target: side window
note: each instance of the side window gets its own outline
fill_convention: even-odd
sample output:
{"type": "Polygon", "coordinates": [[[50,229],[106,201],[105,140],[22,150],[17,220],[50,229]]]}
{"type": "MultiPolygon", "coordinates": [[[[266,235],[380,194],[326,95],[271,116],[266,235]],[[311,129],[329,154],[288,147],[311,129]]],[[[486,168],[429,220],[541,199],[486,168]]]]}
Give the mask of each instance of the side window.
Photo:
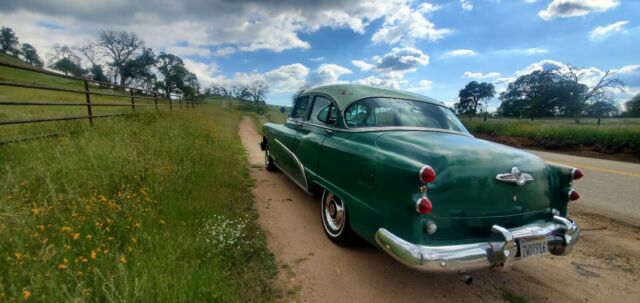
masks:
{"type": "Polygon", "coordinates": [[[370,109],[362,104],[357,103],[352,105],[346,110],[344,118],[345,118],[346,122],[349,127],[358,127],[366,125],[368,119],[370,123],[373,118],[373,115],[370,115],[370,109]]]}
{"type": "Polygon", "coordinates": [[[330,100],[324,97],[320,96],[316,96],[314,99],[313,108],[311,112],[310,120],[315,123],[322,123],[333,124],[331,123],[327,123],[327,118],[329,118],[332,105],[330,100]]]}
{"type": "Polygon", "coordinates": [[[291,118],[305,118],[305,114],[307,110],[309,104],[310,98],[310,96],[303,96],[296,99],[295,105],[291,115],[291,118]]]}

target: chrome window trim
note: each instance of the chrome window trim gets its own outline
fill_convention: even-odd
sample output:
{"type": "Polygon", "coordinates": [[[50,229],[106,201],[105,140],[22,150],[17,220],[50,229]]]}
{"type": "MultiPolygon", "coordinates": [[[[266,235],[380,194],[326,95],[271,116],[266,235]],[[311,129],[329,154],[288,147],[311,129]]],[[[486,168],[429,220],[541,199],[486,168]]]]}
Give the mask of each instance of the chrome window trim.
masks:
{"type": "Polygon", "coordinates": [[[303,165],[296,155],[288,148],[281,142],[276,138],[273,140],[278,143],[286,151],[290,154],[296,163],[301,173],[303,178],[304,184],[302,184],[294,178],[288,173],[284,170],[280,169],[280,167],[276,164],[280,170],[299,186],[308,192],[308,188],[307,179],[304,167],[303,165]]]}

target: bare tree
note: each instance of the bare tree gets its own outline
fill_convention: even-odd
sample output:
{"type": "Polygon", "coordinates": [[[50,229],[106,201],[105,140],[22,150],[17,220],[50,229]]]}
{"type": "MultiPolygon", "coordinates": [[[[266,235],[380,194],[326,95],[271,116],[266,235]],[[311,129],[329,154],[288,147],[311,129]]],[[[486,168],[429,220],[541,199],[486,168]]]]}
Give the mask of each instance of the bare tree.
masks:
{"type": "MultiPolygon", "coordinates": [[[[580,123],[580,116],[585,109],[591,104],[599,100],[606,99],[608,94],[613,90],[618,90],[623,91],[624,83],[617,78],[614,78],[614,73],[609,70],[607,70],[594,85],[589,86],[585,94],[578,98],[574,107],[574,119],[576,124],[580,123]]],[[[569,66],[568,71],[564,72],[563,75],[572,81],[579,83],[583,80],[586,75],[587,74],[572,66],[569,66]]]]}
{"type": "Polygon", "coordinates": [[[134,32],[119,31],[101,31],[98,41],[93,44],[99,54],[109,59],[108,65],[112,67],[114,71],[114,83],[119,81],[120,85],[125,85],[128,77],[127,73],[125,69],[129,62],[136,59],[138,55],[144,48],[144,43],[134,32]]]}
{"type": "Polygon", "coordinates": [[[266,98],[266,94],[267,94],[269,89],[267,85],[264,81],[259,80],[252,83],[252,84],[247,87],[250,95],[253,100],[256,104],[267,103],[265,102],[266,98]]]}

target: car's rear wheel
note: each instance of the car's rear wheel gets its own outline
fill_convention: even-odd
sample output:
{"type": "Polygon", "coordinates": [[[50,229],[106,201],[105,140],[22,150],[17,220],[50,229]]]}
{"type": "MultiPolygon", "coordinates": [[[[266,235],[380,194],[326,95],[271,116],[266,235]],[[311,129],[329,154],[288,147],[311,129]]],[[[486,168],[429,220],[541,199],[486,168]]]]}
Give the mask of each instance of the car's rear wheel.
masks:
{"type": "Polygon", "coordinates": [[[265,167],[267,171],[269,171],[273,172],[277,171],[277,168],[272,157],[269,149],[267,145],[265,148],[265,167]]]}
{"type": "Polygon", "coordinates": [[[342,200],[329,191],[325,190],[322,195],[321,212],[325,234],[334,242],[340,245],[345,246],[352,244],[354,239],[354,235],[350,227],[348,213],[345,205],[342,200]]]}

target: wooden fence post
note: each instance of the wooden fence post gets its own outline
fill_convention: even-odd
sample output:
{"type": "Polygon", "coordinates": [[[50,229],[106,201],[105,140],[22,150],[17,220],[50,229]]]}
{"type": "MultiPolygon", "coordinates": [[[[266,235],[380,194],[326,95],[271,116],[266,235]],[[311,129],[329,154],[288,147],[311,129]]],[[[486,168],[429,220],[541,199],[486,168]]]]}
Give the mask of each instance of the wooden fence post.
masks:
{"type": "Polygon", "coordinates": [[[154,101],[156,110],[158,110],[158,103],[157,96],[157,92],[154,92],[154,101]]]}
{"type": "Polygon", "coordinates": [[[132,111],[136,112],[135,111],[135,107],[134,94],[134,89],[132,88],[128,89],[130,90],[131,100],[132,107],[132,111]]]}
{"type": "Polygon", "coordinates": [[[86,99],[87,109],[88,117],[90,125],[91,126],[93,126],[93,119],[91,101],[89,87],[88,80],[84,80],[85,95],[86,99]]]}
{"type": "Polygon", "coordinates": [[[169,95],[169,100],[168,98],[169,101],[169,105],[171,111],[172,109],[172,100],[170,96],[169,95]]]}

